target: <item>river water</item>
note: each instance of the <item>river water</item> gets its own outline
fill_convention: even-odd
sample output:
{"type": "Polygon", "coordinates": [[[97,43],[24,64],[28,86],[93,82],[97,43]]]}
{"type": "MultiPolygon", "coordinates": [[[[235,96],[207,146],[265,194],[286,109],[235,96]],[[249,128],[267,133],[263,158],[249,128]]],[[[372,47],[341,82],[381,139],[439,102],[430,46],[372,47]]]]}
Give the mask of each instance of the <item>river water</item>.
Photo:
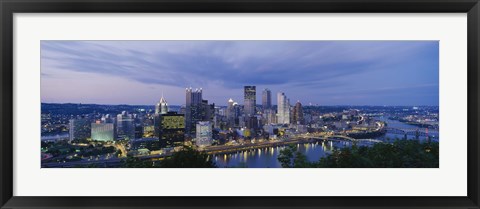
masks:
{"type": "MultiPolygon", "coordinates": [[[[281,164],[277,160],[280,151],[286,147],[282,146],[280,147],[273,147],[246,151],[230,154],[222,154],[213,156],[215,162],[218,167],[223,168],[227,167],[230,168],[234,167],[239,168],[281,168],[281,164]]],[[[316,161],[330,153],[335,149],[337,149],[348,146],[351,146],[351,142],[345,141],[329,141],[327,142],[321,142],[300,144],[296,144],[297,150],[306,155],[309,161],[316,161]]],[[[389,127],[401,129],[419,129],[418,127],[389,119],[384,117],[380,117],[375,119],[386,122],[389,127]]],[[[401,134],[393,134],[388,132],[384,136],[375,138],[384,141],[397,138],[402,140],[405,136],[401,134]]],[[[429,130],[430,141],[438,141],[438,130],[429,130]]],[[[407,135],[407,139],[411,140],[417,137],[413,135],[407,135]]],[[[418,136],[420,141],[426,140],[426,136],[418,136]]],[[[369,142],[360,142],[359,145],[369,145],[369,142]]]]}

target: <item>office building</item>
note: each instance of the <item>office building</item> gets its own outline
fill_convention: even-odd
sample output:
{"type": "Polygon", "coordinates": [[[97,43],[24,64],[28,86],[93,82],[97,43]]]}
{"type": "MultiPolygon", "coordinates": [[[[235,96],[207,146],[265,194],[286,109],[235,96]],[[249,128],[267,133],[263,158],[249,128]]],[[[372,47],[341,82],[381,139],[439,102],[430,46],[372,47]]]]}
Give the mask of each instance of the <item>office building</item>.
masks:
{"type": "Polygon", "coordinates": [[[282,124],[290,124],[290,108],[289,101],[285,94],[286,93],[280,92],[277,95],[277,123],[282,124]]]}
{"type": "Polygon", "coordinates": [[[212,123],[209,121],[199,121],[196,125],[196,133],[195,144],[200,147],[209,146],[212,144],[212,123]]]}
{"type": "Polygon", "coordinates": [[[256,103],[256,86],[244,86],[244,111],[245,115],[250,116],[251,116],[255,115],[256,111],[255,109],[256,103]]]}
{"type": "Polygon", "coordinates": [[[70,141],[77,140],[75,141],[82,140],[86,140],[90,138],[91,136],[91,123],[89,118],[87,117],[77,117],[77,118],[69,120],[69,137],[70,141]]]}
{"type": "Polygon", "coordinates": [[[95,122],[97,123],[91,123],[91,136],[92,140],[98,141],[102,141],[106,142],[109,141],[113,141],[116,139],[115,132],[115,127],[114,123],[107,123],[99,121],[95,122]]]}
{"type": "Polygon", "coordinates": [[[196,123],[202,119],[202,88],[193,90],[192,88],[187,88],[186,91],[186,96],[185,117],[185,130],[186,134],[193,136],[195,136],[196,127],[196,123]]]}
{"type": "Polygon", "coordinates": [[[185,136],[185,118],[183,114],[178,114],[175,112],[170,112],[161,115],[160,120],[160,143],[162,147],[169,147],[182,146],[184,142],[185,136]]]}
{"type": "Polygon", "coordinates": [[[271,98],[271,91],[267,88],[263,90],[262,95],[262,107],[265,112],[266,109],[270,109],[272,107],[271,98]]]}
{"type": "Polygon", "coordinates": [[[123,113],[117,115],[117,134],[119,139],[121,140],[125,140],[134,139],[135,137],[135,129],[134,116],[131,114],[129,114],[125,111],[121,112],[123,113]]]}
{"type": "Polygon", "coordinates": [[[292,124],[299,124],[303,125],[304,123],[304,118],[302,105],[299,100],[297,102],[294,107],[292,113],[292,124]]]}

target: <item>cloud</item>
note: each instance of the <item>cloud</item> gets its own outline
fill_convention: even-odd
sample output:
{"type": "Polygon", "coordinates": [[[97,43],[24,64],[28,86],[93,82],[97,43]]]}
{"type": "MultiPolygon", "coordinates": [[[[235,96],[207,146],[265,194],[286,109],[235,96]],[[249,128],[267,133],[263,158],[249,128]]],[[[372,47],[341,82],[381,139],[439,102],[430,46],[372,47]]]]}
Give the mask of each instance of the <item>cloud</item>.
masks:
{"type": "MultiPolygon", "coordinates": [[[[412,63],[435,62],[429,50],[436,51],[438,60],[438,42],[434,41],[41,41],[42,78],[62,71],[61,75],[68,76],[68,72],[94,73],[106,77],[117,77],[146,84],[180,87],[202,87],[213,85],[228,89],[237,89],[245,85],[274,86],[289,86],[294,89],[347,87],[352,88],[356,85],[367,85],[375,74],[383,77],[388,70],[391,74],[412,73],[412,63]]],[[[407,81],[406,84],[419,85],[415,82],[438,82],[438,78],[422,80],[426,73],[422,71],[420,81],[407,81]]],[[[396,78],[386,78],[387,81],[377,81],[377,85],[386,85],[382,83],[398,84],[396,78]]],[[[425,69],[433,76],[438,75],[438,68],[432,67],[425,69]]]]}

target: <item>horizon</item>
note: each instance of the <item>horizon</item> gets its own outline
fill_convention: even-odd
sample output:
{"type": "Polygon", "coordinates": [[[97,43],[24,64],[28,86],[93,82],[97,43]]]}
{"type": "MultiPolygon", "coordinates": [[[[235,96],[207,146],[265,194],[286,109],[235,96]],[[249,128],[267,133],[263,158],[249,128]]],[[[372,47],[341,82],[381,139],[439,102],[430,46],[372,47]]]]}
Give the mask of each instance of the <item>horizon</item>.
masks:
{"type": "MultiPolygon", "coordinates": [[[[369,107],[440,107],[437,105],[350,105],[346,104],[330,105],[310,105],[301,103],[303,107],[338,107],[347,106],[354,107],[358,106],[369,107]]],[[[94,105],[115,106],[150,106],[155,107],[155,105],[153,104],[106,104],[86,103],[74,103],[70,102],[62,103],[55,103],[41,102],[41,104],[65,105],[68,104],[89,105],[94,105]]],[[[185,104],[180,105],[176,104],[170,105],[172,104],[168,104],[168,106],[183,107],[185,104]]],[[[215,103],[216,108],[217,107],[227,107],[227,105],[218,105],[215,103]]],[[[260,106],[263,104],[256,104],[256,106],[260,106]]],[[[276,103],[275,105],[271,105],[273,106],[277,106],[276,103]]],[[[295,106],[293,105],[291,104],[291,106],[295,106]]],[[[243,104],[239,104],[242,105],[243,107],[243,104]]]]}
{"type": "Polygon", "coordinates": [[[266,87],[272,91],[272,105],[276,104],[276,92],[284,92],[293,104],[298,100],[305,106],[310,103],[324,106],[439,106],[439,98],[438,41],[41,41],[41,103],[73,103],[114,105],[119,104],[133,105],[156,104],[163,94],[169,104],[185,104],[185,87],[203,88],[203,98],[222,107],[231,98],[239,104],[243,104],[243,86],[256,85],[257,104],[261,102],[262,92],[266,87]]]}

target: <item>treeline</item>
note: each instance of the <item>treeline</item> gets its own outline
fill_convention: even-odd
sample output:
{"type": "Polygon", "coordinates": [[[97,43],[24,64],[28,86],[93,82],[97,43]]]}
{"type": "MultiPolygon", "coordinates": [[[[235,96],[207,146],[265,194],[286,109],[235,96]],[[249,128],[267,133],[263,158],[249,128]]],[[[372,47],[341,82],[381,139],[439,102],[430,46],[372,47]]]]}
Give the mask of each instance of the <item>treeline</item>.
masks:
{"type": "Polygon", "coordinates": [[[142,160],[136,157],[128,156],[122,163],[122,167],[127,168],[215,168],[217,167],[209,155],[203,152],[200,152],[189,147],[184,147],[183,150],[174,153],[173,155],[162,160],[153,162],[154,161],[142,160]]]}
{"type": "Polygon", "coordinates": [[[283,168],[439,168],[439,142],[421,142],[417,140],[397,140],[392,143],[377,143],[370,147],[366,146],[359,146],[355,145],[337,150],[333,151],[331,154],[316,161],[310,162],[305,155],[296,150],[296,146],[290,146],[280,152],[278,159],[283,168]]]}

